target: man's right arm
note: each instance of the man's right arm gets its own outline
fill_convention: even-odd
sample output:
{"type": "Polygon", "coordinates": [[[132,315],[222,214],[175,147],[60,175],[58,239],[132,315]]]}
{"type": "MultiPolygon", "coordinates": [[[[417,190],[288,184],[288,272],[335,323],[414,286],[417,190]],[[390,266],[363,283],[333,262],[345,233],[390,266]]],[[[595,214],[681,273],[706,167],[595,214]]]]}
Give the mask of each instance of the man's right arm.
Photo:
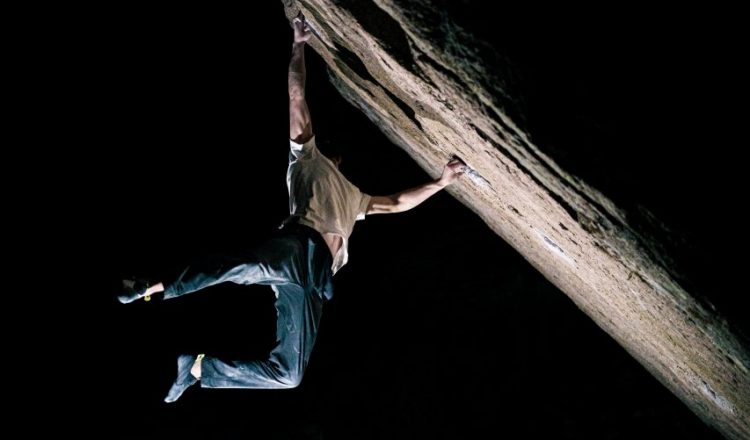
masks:
{"type": "Polygon", "coordinates": [[[372,196],[367,209],[367,215],[376,214],[397,213],[406,211],[417,206],[450,184],[463,175],[466,170],[465,164],[459,160],[452,160],[445,165],[441,178],[434,181],[388,196],[372,196]]]}
{"type": "Polygon", "coordinates": [[[289,108],[290,120],[290,139],[300,144],[303,144],[313,137],[312,123],[308,107],[305,98],[305,81],[306,77],[304,52],[306,43],[312,35],[304,20],[300,18],[295,18],[292,23],[294,30],[294,40],[288,75],[289,108]]]}

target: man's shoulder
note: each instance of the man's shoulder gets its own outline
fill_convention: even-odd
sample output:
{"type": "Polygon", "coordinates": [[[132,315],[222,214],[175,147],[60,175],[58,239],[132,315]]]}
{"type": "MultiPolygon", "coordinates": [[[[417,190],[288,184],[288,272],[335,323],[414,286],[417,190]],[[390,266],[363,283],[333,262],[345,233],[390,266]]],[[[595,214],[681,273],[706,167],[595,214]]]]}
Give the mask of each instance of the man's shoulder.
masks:
{"type": "Polygon", "coordinates": [[[290,152],[296,159],[304,155],[311,155],[315,153],[317,149],[315,142],[315,137],[313,136],[306,140],[294,140],[290,139],[290,152]]]}

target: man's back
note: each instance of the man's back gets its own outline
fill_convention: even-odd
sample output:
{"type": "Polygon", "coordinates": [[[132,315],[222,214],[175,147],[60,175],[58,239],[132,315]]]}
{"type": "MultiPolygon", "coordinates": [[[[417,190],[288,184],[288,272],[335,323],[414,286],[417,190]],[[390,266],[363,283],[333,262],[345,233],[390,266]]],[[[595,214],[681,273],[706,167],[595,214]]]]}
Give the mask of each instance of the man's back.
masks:
{"type": "Polygon", "coordinates": [[[333,258],[332,270],[335,274],[348,260],[348,239],[357,220],[364,219],[371,197],[363,193],[343,176],[334,162],[325,157],[317,148],[314,136],[302,144],[291,140],[290,145],[289,165],[287,173],[287,183],[289,191],[290,218],[297,218],[301,224],[311,227],[322,234],[331,251],[333,258]]]}

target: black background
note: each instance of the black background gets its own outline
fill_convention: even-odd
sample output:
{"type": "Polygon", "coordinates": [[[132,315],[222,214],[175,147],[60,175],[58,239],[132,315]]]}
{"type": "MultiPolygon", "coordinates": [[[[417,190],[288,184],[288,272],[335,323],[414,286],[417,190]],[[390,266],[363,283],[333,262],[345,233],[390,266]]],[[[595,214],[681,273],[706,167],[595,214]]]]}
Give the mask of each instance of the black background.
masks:
{"type": "MultiPolygon", "coordinates": [[[[264,287],[221,286],[175,301],[120,305],[113,299],[120,278],[133,274],[158,278],[174,272],[195,256],[253,244],[279,225],[288,211],[285,180],[288,128],[286,77],[292,35],[279,3],[271,0],[246,11],[190,9],[138,9],[98,11],[103,20],[74,31],[79,42],[68,66],[77,111],[68,129],[86,149],[73,150],[93,162],[78,186],[92,212],[80,223],[97,245],[77,266],[94,275],[89,305],[96,311],[81,331],[92,344],[81,354],[87,379],[72,381],[73,392],[86,394],[94,418],[67,420],[77,431],[92,430],[106,438],[471,438],[483,434],[517,437],[630,438],[648,434],[676,438],[720,438],[472,213],[443,191],[413,211],[393,216],[374,216],[357,224],[350,245],[351,262],[336,276],[336,297],[327,305],[315,349],[302,385],[296,390],[205,390],[194,387],[172,406],[161,402],[175,375],[176,356],[182,352],[203,352],[231,357],[263,356],[274,344],[273,293],[264,287]]],[[[696,11],[567,11],[565,18],[553,11],[513,8],[491,14],[476,1],[445,2],[452,15],[518,64],[528,128],[545,151],[625,206],[646,205],[679,232],[691,258],[685,263],[697,288],[739,325],[748,322],[737,287],[738,261],[729,254],[742,238],[741,187],[742,112],[730,107],[743,96],[737,39],[730,24],[709,35],[704,26],[724,23],[732,13],[696,11]]],[[[440,171],[423,172],[328,84],[323,62],[308,48],[308,94],[316,135],[344,144],[343,172],[367,194],[388,194],[424,182],[440,171]]]]}

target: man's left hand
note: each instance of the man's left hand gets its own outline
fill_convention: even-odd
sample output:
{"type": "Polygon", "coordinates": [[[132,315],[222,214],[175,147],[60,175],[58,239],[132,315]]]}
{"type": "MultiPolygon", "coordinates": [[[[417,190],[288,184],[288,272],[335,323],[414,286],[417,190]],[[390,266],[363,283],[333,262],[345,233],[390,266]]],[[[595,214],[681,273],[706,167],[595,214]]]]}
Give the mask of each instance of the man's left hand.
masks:
{"type": "Polygon", "coordinates": [[[308,25],[301,15],[293,19],[292,23],[294,30],[294,43],[304,43],[308,41],[313,35],[308,25]]]}

